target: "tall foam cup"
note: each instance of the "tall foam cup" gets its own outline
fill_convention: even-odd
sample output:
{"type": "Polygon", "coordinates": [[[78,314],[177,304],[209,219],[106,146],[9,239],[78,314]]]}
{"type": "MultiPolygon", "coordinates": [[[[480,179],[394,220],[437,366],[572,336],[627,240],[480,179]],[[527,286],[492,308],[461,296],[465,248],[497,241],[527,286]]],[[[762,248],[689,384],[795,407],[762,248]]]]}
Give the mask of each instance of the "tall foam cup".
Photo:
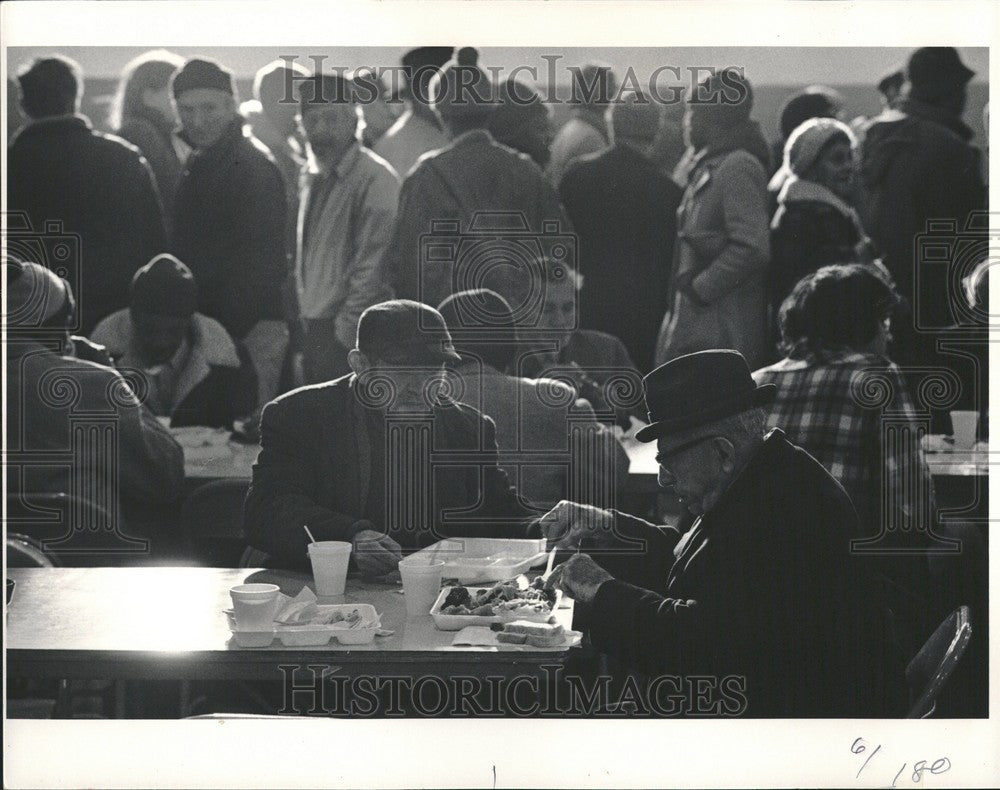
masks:
{"type": "Polygon", "coordinates": [[[407,612],[408,616],[421,616],[428,615],[440,591],[444,561],[432,561],[427,558],[414,559],[410,558],[400,561],[398,565],[402,581],[407,612]]]}
{"type": "Polygon", "coordinates": [[[979,411],[965,411],[957,410],[950,413],[956,449],[970,450],[976,442],[979,411]]]}
{"type": "Polygon", "coordinates": [[[279,586],[272,584],[254,583],[236,585],[230,588],[230,593],[233,604],[233,612],[238,630],[266,630],[273,627],[273,623],[279,603],[279,586]]]}
{"type": "Polygon", "coordinates": [[[348,564],[352,548],[352,543],[341,541],[320,541],[308,544],[308,552],[312,567],[317,596],[339,596],[344,594],[348,564]]]}

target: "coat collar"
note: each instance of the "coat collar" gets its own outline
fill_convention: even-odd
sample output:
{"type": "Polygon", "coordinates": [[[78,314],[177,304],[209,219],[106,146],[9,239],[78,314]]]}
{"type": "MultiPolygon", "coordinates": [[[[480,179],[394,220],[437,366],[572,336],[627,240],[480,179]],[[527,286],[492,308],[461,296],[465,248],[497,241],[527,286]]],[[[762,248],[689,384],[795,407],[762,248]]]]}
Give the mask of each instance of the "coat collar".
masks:
{"type": "Polygon", "coordinates": [[[948,110],[910,98],[906,98],[899,103],[898,107],[903,114],[931,121],[944,126],[959,136],[963,141],[968,142],[974,137],[974,132],[962,121],[960,117],[948,110]]]}
{"type": "Polygon", "coordinates": [[[210,146],[204,149],[200,149],[195,146],[183,128],[178,132],[177,136],[194,150],[190,161],[210,161],[222,158],[247,135],[244,130],[244,119],[238,115],[218,140],[210,146]]]}
{"type": "Polygon", "coordinates": [[[78,131],[91,132],[93,128],[91,122],[87,116],[77,113],[35,119],[31,120],[15,134],[10,144],[23,137],[27,137],[48,132],[65,132],[78,131]]]}
{"type": "MultiPolygon", "coordinates": [[[[175,388],[175,404],[180,404],[210,373],[212,367],[240,368],[241,362],[235,344],[221,324],[197,312],[192,318],[192,325],[189,340],[191,347],[187,362],[178,379],[175,388]]],[[[107,348],[110,355],[131,367],[141,368],[142,364],[135,347],[131,317],[127,308],[111,315],[99,324],[95,334],[107,348]]]]}
{"type": "Polygon", "coordinates": [[[791,202],[816,202],[831,206],[845,216],[853,220],[855,212],[846,202],[825,186],[816,182],[802,179],[792,174],[785,182],[778,196],[779,205],[791,202]]]}

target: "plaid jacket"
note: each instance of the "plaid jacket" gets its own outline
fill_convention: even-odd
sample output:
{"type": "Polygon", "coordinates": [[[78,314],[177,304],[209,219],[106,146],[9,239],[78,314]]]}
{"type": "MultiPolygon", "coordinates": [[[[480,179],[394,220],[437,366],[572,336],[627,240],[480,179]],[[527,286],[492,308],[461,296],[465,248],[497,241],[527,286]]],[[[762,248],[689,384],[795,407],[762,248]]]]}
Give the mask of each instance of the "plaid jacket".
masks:
{"type": "Polygon", "coordinates": [[[918,415],[898,367],[885,357],[871,353],[842,352],[810,355],[802,359],[786,359],[753,373],[757,384],[773,383],[779,387],[769,415],[769,425],[783,428],[789,440],[807,450],[843,485],[857,508],[863,529],[868,536],[880,533],[879,524],[895,526],[904,532],[930,526],[936,514],[932,478],[920,445],[920,434],[926,429],[918,424],[918,415]]]}

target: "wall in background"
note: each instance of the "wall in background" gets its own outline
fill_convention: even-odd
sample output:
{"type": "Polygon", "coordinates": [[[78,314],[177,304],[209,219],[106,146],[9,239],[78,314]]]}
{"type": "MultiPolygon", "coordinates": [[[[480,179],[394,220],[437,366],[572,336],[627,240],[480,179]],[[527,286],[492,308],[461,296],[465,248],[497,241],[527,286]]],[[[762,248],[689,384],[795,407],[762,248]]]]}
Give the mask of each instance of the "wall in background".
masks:
{"type": "MultiPolygon", "coordinates": [[[[541,83],[547,84],[551,66],[546,57],[560,55],[553,73],[561,94],[570,80],[569,67],[594,59],[612,64],[622,76],[630,66],[642,84],[662,65],[682,68],[682,82],[690,78],[687,70],[698,66],[743,66],[755,89],[756,105],[754,113],[769,140],[775,137],[780,106],[792,92],[815,82],[833,87],[843,94],[848,117],[877,114],[880,106],[874,85],[881,76],[904,65],[911,50],[900,48],[820,47],[754,47],[608,48],[589,49],[560,47],[537,49],[483,47],[479,63],[502,69],[505,75],[518,66],[535,66],[541,83]]],[[[406,47],[359,47],[303,48],[293,46],[263,47],[170,48],[182,56],[204,55],[218,59],[236,72],[242,98],[249,98],[252,76],[260,66],[283,55],[299,55],[298,60],[309,69],[315,68],[313,57],[322,57],[325,69],[397,64],[406,47]]],[[[129,60],[148,49],[139,47],[64,47],[57,50],[79,62],[87,77],[84,110],[99,127],[106,128],[107,103],[113,94],[118,73],[129,60]]],[[[988,98],[988,48],[959,48],[961,58],[978,73],[970,87],[966,119],[982,146],[986,144],[981,112],[988,98]]],[[[51,48],[15,47],[7,49],[10,74],[36,57],[53,53],[51,48]]],[[[669,86],[680,83],[668,72],[662,72],[658,84],[667,95],[669,86]]],[[[565,118],[565,107],[556,107],[556,122],[565,118]]],[[[530,81],[528,73],[521,70],[518,77],[530,81]]]]}

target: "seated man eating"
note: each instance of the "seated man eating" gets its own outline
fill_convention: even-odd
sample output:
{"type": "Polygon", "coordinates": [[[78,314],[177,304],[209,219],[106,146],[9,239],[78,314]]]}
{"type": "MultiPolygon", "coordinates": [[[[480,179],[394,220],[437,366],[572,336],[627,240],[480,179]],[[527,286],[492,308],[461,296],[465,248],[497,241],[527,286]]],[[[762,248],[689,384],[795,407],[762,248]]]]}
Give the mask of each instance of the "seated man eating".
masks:
{"type": "Polygon", "coordinates": [[[620,513],[563,502],[539,520],[544,535],[559,546],[591,549],[600,562],[582,553],[557,567],[549,581],[589,608],[589,629],[592,646],[641,673],[738,678],[746,701],[742,715],[778,717],[843,717],[900,715],[904,704],[903,673],[887,613],[849,548],[856,530],[856,513],[845,491],[813,457],[789,442],[779,428],[766,433],[764,405],[774,397],[774,385],[755,386],[745,359],[736,351],[714,350],[685,355],[662,365],[643,379],[650,424],[636,435],[640,441],[658,441],[659,483],[677,496],[686,512],[677,528],[659,527],[620,513]]]}
{"type": "Polygon", "coordinates": [[[404,550],[415,550],[447,537],[525,537],[532,512],[521,502],[498,464],[494,422],[474,409],[449,398],[444,377],[444,361],[459,360],[441,314],[427,305],[407,300],[392,300],[369,307],[359,318],[355,347],[348,356],[353,373],[329,382],[300,388],[269,403],[261,418],[261,445],[243,515],[249,544],[270,554],[283,567],[308,568],[306,525],[317,540],[351,541],[354,545],[354,560],[365,576],[380,576],[395,570],[404,550]]]}

